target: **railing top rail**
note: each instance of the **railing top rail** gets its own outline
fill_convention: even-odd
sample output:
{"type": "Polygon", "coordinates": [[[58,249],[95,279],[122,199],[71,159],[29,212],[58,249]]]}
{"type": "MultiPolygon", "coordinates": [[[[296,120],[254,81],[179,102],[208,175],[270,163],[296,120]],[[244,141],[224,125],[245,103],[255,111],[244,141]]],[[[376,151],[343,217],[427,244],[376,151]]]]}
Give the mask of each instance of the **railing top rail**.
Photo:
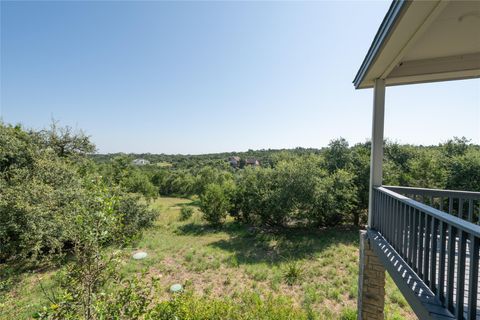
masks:
{"type": "Polygon", "coordinates": [[[385,187],[381,187],[376,187],[376,189],[380,191],[385,193],[393,198],[405,203],[414,208],[422,211],[438,219],[459,229],[480,238],[480,226],[474,224],[431,207],[411,199],[395,192],[385,187]]]}
{"type": "Polygon", "coordinates": [[[444,197],[460,197],[466,199],[480,199],[480,192],[452,190],[432,189],[424,188],[406,187],[396,186],[381,186],[395,192],[420,195],[444,197]]]}

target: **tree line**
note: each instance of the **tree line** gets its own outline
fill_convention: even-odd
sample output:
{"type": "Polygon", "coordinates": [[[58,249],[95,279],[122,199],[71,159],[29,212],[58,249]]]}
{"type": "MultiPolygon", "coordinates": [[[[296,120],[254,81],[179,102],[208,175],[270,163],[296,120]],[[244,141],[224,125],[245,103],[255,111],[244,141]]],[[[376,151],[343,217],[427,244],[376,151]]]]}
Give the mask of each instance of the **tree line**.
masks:
{"type": "MultiPolygon", "coordinates": [[[[260,150],[234,154],[243,158],[254,157],[260,160],[260,167],[232,168],[226,159],[233,153],[225,153],[195,156],[185,155],[148,155],[153,164],[146,166],[132,166],[132,159],[146,155],[103,155],[96,160],[106,176],[115,177],[116,181],[130,191],[142,193],[145,197],[154,197],[158,195],[187,197],[198,196],[206,219],[213,224],[220,224],[228,214],[243,222],[256,225],[283,227],[302,225],[316,227],[325,227],[346,224],[360,225],[365,221],[368,204],[368,189],[370,165],[370,142],[360,143],[351,146],[343,137],[331,141],[327,147],[320,149],[260,150]],[[158,166],[156,161],[170,165],[158,166]]],[[[480,191],[480,146],[471,143],[467,138],[454,138],[436,146],[417,146],[385,141],[384,150],[384,184],[417,187],[480,191]]]]}

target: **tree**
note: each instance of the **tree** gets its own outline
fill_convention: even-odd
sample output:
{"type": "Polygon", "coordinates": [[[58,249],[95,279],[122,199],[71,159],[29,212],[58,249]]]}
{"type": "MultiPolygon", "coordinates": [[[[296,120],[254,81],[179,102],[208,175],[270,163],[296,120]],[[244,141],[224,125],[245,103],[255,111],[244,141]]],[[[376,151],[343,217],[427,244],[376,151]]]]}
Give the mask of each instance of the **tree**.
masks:
{"type": "Polygon", "coordinates": [[[227,213],[231,206],[230,202],[225,193],[221,185],[217,184],[210,184],[205,187],[204,192],[200,196],[200,208],[204,215],[204,219],[208,222],[213,225],[221,225],[226,217],[227,213]]]}
{"type": "Polygon", "coordinates": [[[457,138],[459,137],[453,137],[455,138],[449,140],[445,143],[440,145],[443,149],[445,153],[448,157],[459,156],[464,155],[468,149],[469,143],[470,145],[470,140],[465,137],[457,138]]]}
{"type": "Polygon", "coordinates": [[[333,174],[320,180],[319,181],[315,188],[315,201],[311,211],[310,220],[318,226],[335,226],[348,221],[348,220],[352,221],[349,217],[356,205],[356,189],[353,183],[353,175],[345,170],[338,170],[333,174]]]}
{"type": "Polygon", "coordinates": [[[356,144],[352,149],[352,172],[354,175],[353,182],[357,191],[356,203],[356,207],[353,213],[353,221],[354,225],[358,226],[361,224],[362,220],[366,218],[369,198],[370,161],[370,143],[356,144]]]}
{"type": "Polygon", "coordinates": [[[446,188],[450,189],[472,191],[480,192],[480,151],[471,148],[462,155],[456,156],[450,159],[447,164],[448,171],[448,175],[446,184],[446,188]]]}
{"type": "Polygon", "coordinates": [[[158,194],[157,189],[151,182],[147,175],[139,170],[131,168],[127,175],[121,180],[121,184],[127,192],[136,193],[142,194],[144,196],[148,199],[155,198],[158,194]]]}
{"type": "Polygon", "coordinates": [[[351,154],[348,142],[344,138],[340,138],[335,140],[330,141],[329,145],[324,154],[326,161],[327,169],[332,172],[338,169],[347,169],[351,162],[351,154]]]}
{"type": "Polygon", "coordinates": [[[108,224],[100,231],[109,238],[104,244],[123,241],[126,235],[133,236],[143,228],[149,226],[156,215],[137,200],[124,193],[118,185],[101,178],[93,165],[84,165],[92,162],[80,154],[73,155],[76,160],[81,159],[83,161],[73,161],[66,154],[62,156],[38,139],[38,133],[26,131],[19,127],[0,124],[0,208],[0,261],[14,260],[36,264],[56,260],[64,254],[70,251],[80,236],[81,231],[79,217],[84,221],[97,214],[109,214],[116,219],[116,224],[108,224]],[[105,213],[98,202],[110,204],[109,211],[105,213]],[[102,192],[93,192],[101,187],[102,192]]]}
{"type": "Polygon", "coordinates": [[[37,132],[31,132],[38,137],[45,147],[52,148],[57,155],[61,157],[66,157],[76,155],[84,155],[95,151],[95,145],[90,142],[90,138],[83,131],[79,130],[75,131],[70,126],[59,127],[57,121],[52,121],[51,128],[37,132]]]}

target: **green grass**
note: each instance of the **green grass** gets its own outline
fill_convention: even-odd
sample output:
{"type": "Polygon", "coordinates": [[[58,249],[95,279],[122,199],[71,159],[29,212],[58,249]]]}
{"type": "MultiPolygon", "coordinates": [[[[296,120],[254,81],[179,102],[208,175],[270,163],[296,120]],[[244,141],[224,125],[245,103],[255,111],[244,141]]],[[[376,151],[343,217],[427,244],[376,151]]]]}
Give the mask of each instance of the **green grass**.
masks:
{"type": "MultiPolygon", "coordinates": [[[[160,300],[169,298],[168,287],[174,283],[181,283],[191,292],[215,299],[240,296],[246,292],[254,292],[263,297],[272,296],[280,299],[287,298],[292,300],[295,306],[309,314],[315,319],[354,319],[356,306],[358,261],[358,230],[340,229],[315,231],[307,230],[292,230],[278,234],[265,233],[258,230],[253,231],[247,227],[230,220],[221,228],[211,228],[202,221],[200,211],[195,207],[192,217],[180,222],[180,211],[183,205],[195,206],[190,199],[160,198],[151,204],[161,212],[156,225],[145,233],[142,239],[130,247],[124,249],[120,273],[127,275],[146,271],[147,275],[158,278],[163,289],[157,294],[160,300]],[[145,250],[149,256],[143,260],[133,260],[130,255],[139,250],[145,250]]],[[[33,273],[14,273],[1,279],[14,279],[13,283],[6,284],[0,296],[1,319],[25,319],[47,301],[42,292],[41,282],[46,290],[55,286],[53,270],[33,273]]],[[[390,278],[387,279],[386,294],[386,319],[415,319],[411,309],[390,278]]],[[[0,271],[5,273],[13,267],[0,266],[0,271]]]]}

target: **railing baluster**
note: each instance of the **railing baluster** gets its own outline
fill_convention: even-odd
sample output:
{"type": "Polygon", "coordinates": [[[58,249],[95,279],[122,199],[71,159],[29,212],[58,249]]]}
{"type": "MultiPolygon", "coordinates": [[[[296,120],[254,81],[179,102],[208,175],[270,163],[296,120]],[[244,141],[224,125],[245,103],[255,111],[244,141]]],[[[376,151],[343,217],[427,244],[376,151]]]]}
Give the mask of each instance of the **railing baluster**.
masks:
{"type": "Polygon", "coordinates": [[[381,232],[383,236],[387,236],[385,234],[385,221],[387,213],[386,212],[386,205],[387,197],[384,193],[383,195],[382,200],[382,207],[381,224],[381,232]]]}
{"type": "Polygon", "coordinates": [[[392,198],[390,208],[390,222],[389,226],[390,232],[390,242],[394,248],[395,250],[395,242],[396,244],[395,237],[395,227],[394,229],[395,224],[395,220],[396,212],[395,213],[396,200],[392,198]]]}
{"type": "Polygon", "coordinates": [[[409,218],[409,222],[408,239],[408,263],[413,269],[413,242],[412,244],[413,234],[414,217],[413,208],[409,206],[408,205],[407,210],[409,218]]]}
{"type": "Polygon", "coordinates": [[[477,224],[480,225],[480,200],[478,203],[478,212],[477,219],[478,217],[477,221],[477,224]]]}
{"type": "Polygon", "coordinates": [[[430,243],[431,221],[431,217],[427,214],[425,212],[425,226],[424,247],[423,268],[423,278],[422,278],[427,285],[429,285],[429,265],[430,243]]]}
{"type": "Polygon", "coordinates": [[[473,223],[473,212],[474,206],[473,208],[474,204],[473,199],[470,199],[468,203],[468,221],[473,223]]]}
{"type": "Polygon", "coordinates": [[[424,230],[425,224],[424,213],[420,210],[419,217],[419,228],[418,249],[419,252],[418,257],[418,273],[419,277],[423,279],[423,250],[425,250],[424,241],[424,230]]]}
{"type": "Polygon", "coordinates": [[[407,205],[405,204],[402,205],[403,219],[403,246],[402,251],[404,259],[407,257],[408,239],[408,222],[407,205]]]}
{"type": "Polygon", "coordinates": [[[458,254],[458,258],[456,280],[456,315],[457,319],[463,319],[464,308],[465,288],[465,278],[466,256],[466,233],[460,230],[459,233],[458,254]]]}
{"type": "Polygon", "coordinates": [[[431,242],[432,240],[430,263],[430,272],[429,270],[430,278],[430,288],[432,292],[436,292],[437,285],[436,284],[436,277],[437,273],[436,269],[437,263],[437,246],[438,224],[438,220],[432,216],[431,221],[431,235],[432,233],[431,242]]]}
{"type": "Polygon", "coordinates": [[[413,208],[413,237],[412,241],[413,245],[413,250],[412,248],[413,256],[412,265],[414,269],[416,273],[418,269],[417,266],[417,250],[418,242],[417,244],[418,234],[418,218],[417,209],[413,208]]]}
{"type": "Polygon", "coordinates": [[[455,260],[456,228],[449,224],[448,229],[448,242],[447,255],[448,259],[447,264],[447,274],[446,297],[446,307],[452,312],[454,312],[454,303],[453,299],[454,295],[455,260]]]}
{"type": "Polygon", "coordinates": [[[396,200],[395,203],[395,217],[394,222],[395,220],[395,225],[393,226],[395,231],[395,248],[397,252],[400,252],[400,247],[401,249],[400,242],[400,234],[401,230],[400,217],[400,202],[396,200]]]}
{"type": "Polygon", "coordinates": [[[388,228],[389,210],[389,204],[390,200],[388,196],[385,195],[385,205],[384,218],[382,232],[383,233],[385,238],[388,239],[388,228]]]}
{"type": "Polygon", "coordinates": [[[448,212],[449,214],[453,214],[453,198],[451,197],[449,197],[449,201],[448,212]]]}
{"type": "Polygon", "coordinates": [[[463,219],[463,203],[465,201],[461,198],[459,198],[459,204],[457,216],[462,219],[463,219]]]}
{"type": "Polygon", "coordinates": [[[440,197],[440,209],[438,210],[443,211],[444,198],[442,197],[440,197]]]}
{"type": "Polygon", "coordinates": [[[375,221],[375,225],[374,225],[377,230],[380,230],[380,221],[382,214],[381,201],[382,197],[382,193],[377,190],[377,200],[376,198],[377,206],[377,215],[375,221]]]}
{"type": "Polygon", "coordinates": [[[379,223],[381,215],[381,194],[377,189],[376,198],[376,215],[373,223],[376,229],[379,229],[379,223]]]}
{"type": "Polygon", "coordinates": [[[382,233],[387,239],[387,235],[386,232],[387,228],[388,212],[388,199],[387,195],[384,195],[384,208],[382,220],[382,233]]]}
{"type": "Polygon", "coordinates": [[[440,240],[439,263],[439,271],[438,280],[439,288],[438,292],[440,301],[444,303],[445,301],[445,278],[446,248],[445,250],[446,242],[446,237],[447,227],[446,223],[442,221],[441,223],[440,221],[440,240]]]}
{"type": "Polygon", "coordinates": [[[468,289],[469,287],[468,307],[467,320],[476,320],[477,314],[477,307],[478,285],[479,261],[479,253],[480,239],[472,235],[470,237],[470,265],[469,282],[468,289]]]}
{"type": "Polygon", "coordinates": [[[390,197],[389,198],[389,205],[388,210],[389,214],[388,221],[388,236],[389,242],[392,242],[392,235],[393,225],[392,221],[393,213],[393,205],[394,199],[390,197]]]}
{"type": "Polygon", "coordinates": [[[389,212],[390,210],[389,229],[390,241],[391,243],[395,242],[394,233],[395,231],[394,224],[395,210],[394,212],[396,199],[391,198],[389,212]]]}

